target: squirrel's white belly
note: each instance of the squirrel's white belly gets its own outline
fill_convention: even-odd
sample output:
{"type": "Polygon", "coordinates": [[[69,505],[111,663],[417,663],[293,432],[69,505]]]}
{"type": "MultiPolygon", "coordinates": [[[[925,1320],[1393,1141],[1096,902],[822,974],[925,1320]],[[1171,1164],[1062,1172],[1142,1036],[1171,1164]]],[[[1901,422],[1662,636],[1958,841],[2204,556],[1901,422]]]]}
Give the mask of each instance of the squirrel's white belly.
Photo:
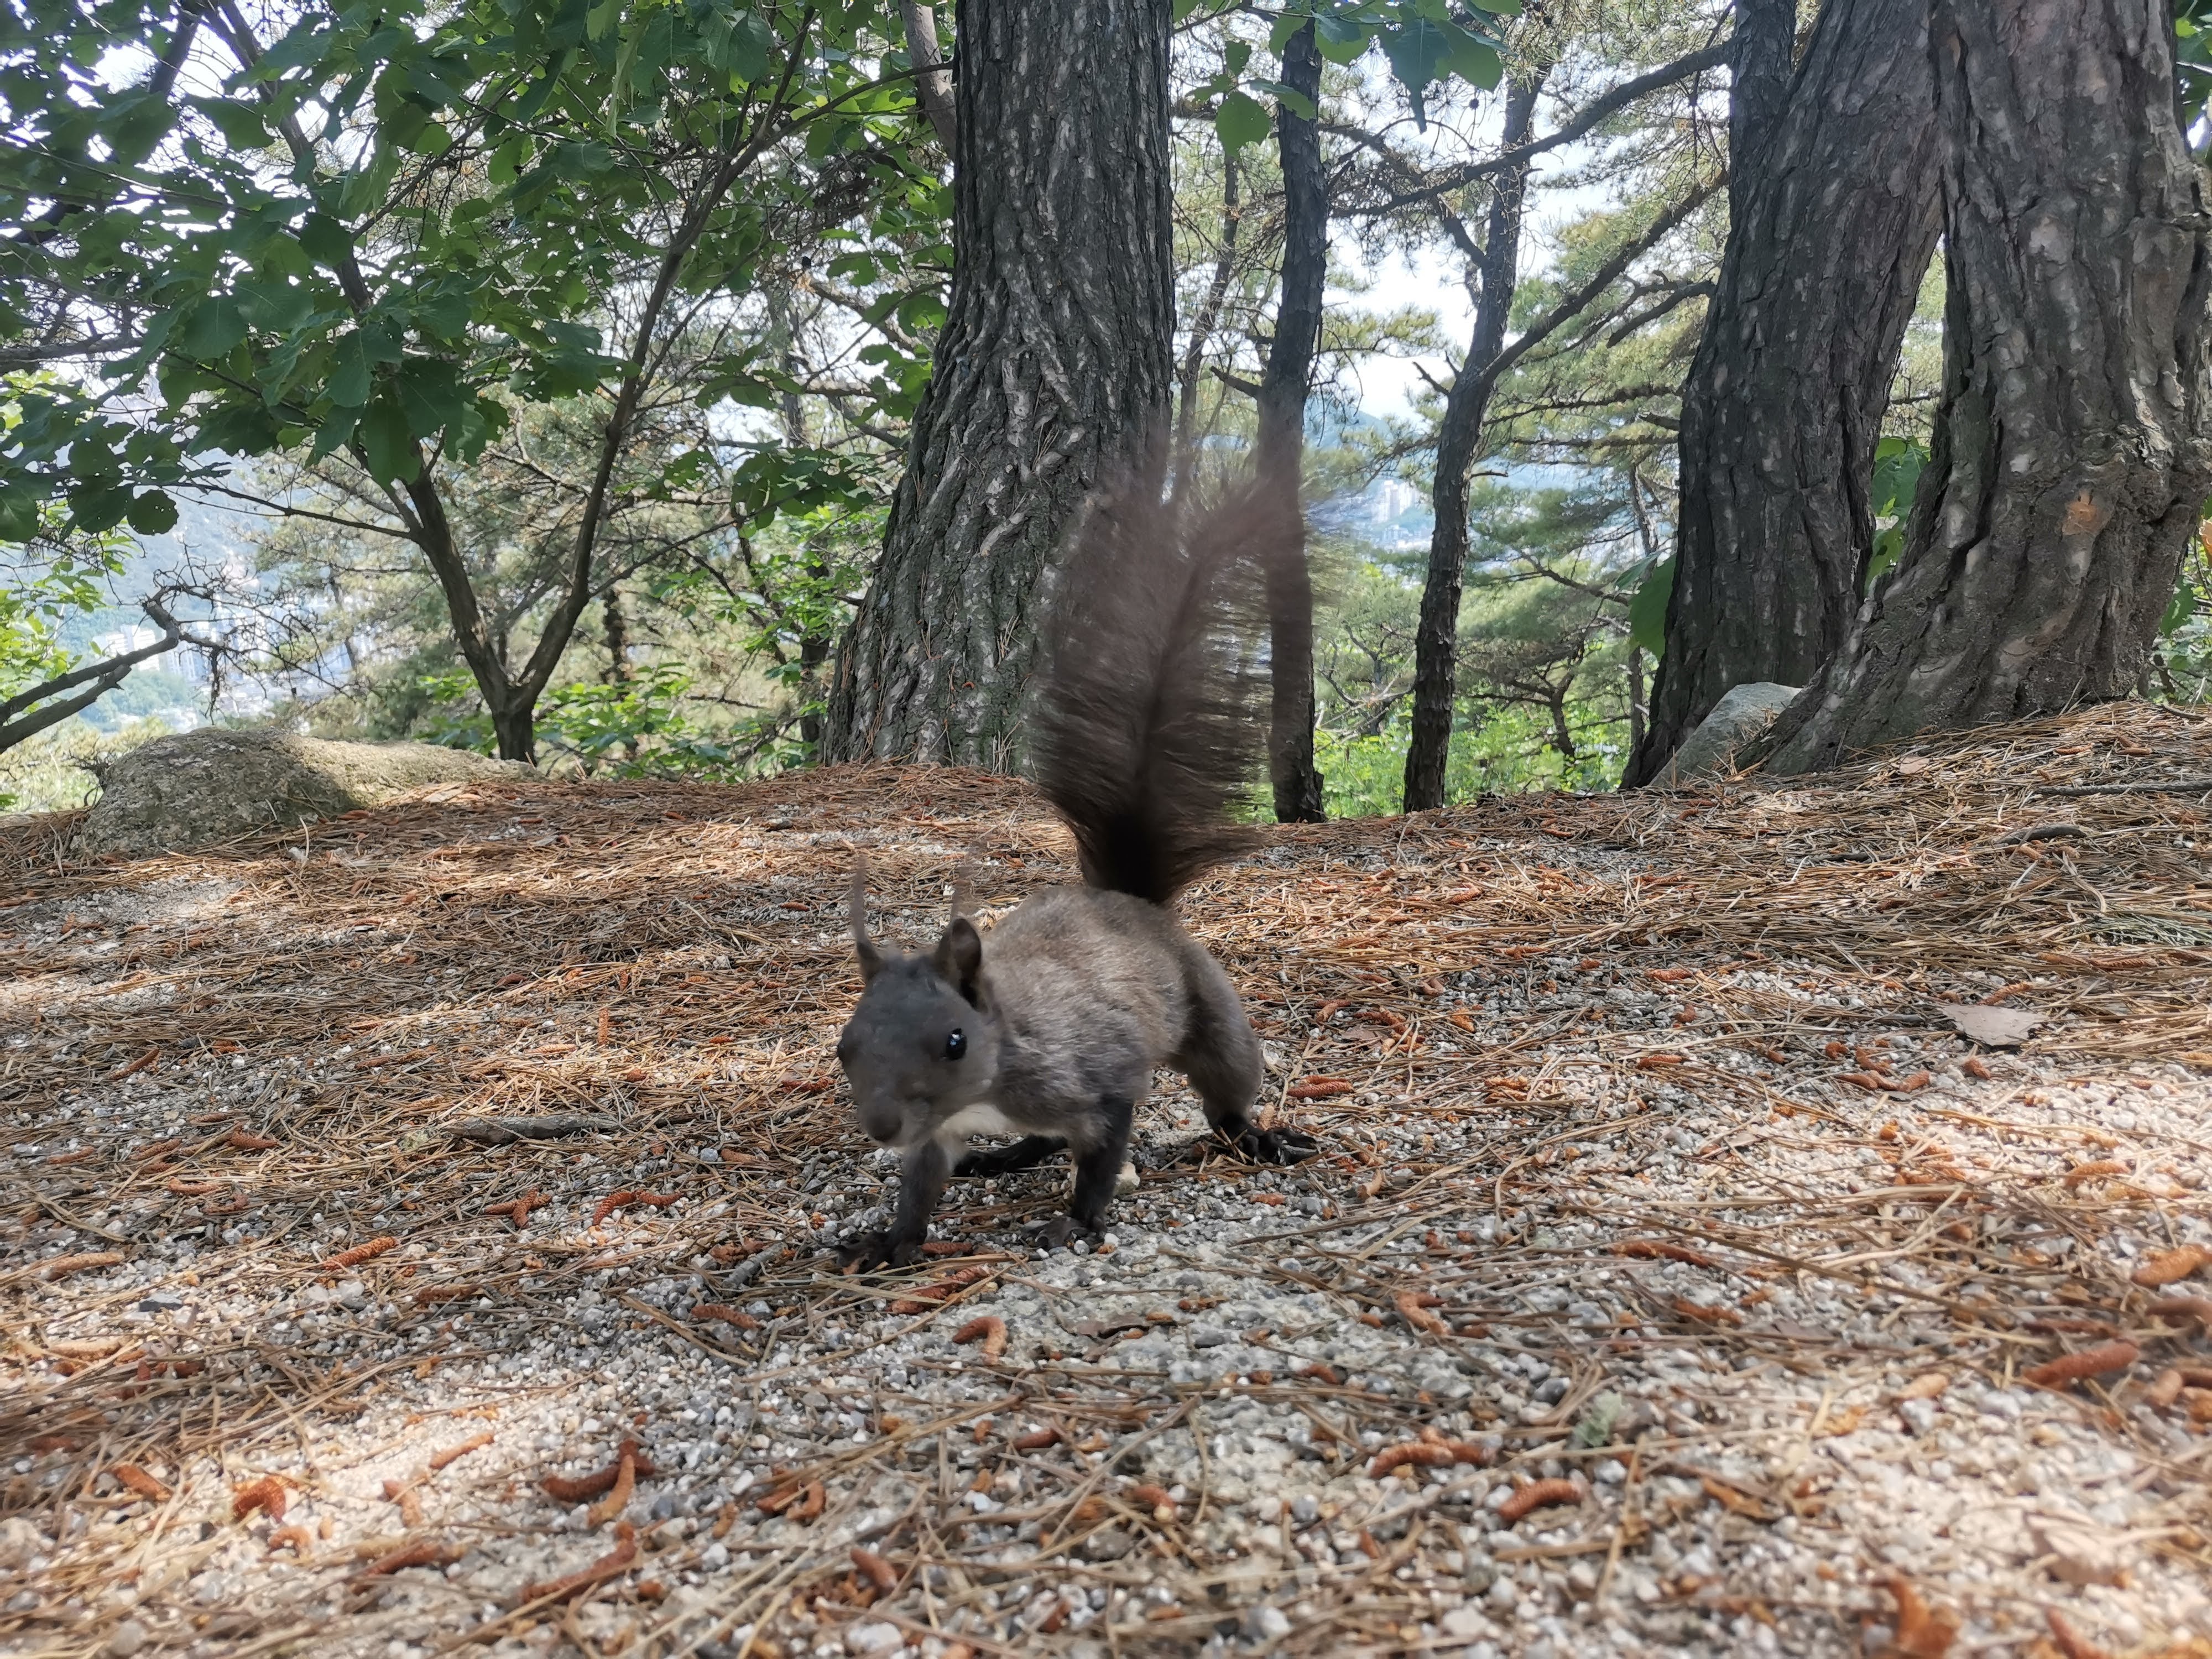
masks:
{"type": "Polygon", "coordinates": [[[966,1106],[945,1120],[936,1128],[933,1138],[949,1151],[961,1150],[971,1138],[979,1135],[1018,1136],[1025,1133],[1008,1119],[995,1103],[986,1101],[966,1106]]]}

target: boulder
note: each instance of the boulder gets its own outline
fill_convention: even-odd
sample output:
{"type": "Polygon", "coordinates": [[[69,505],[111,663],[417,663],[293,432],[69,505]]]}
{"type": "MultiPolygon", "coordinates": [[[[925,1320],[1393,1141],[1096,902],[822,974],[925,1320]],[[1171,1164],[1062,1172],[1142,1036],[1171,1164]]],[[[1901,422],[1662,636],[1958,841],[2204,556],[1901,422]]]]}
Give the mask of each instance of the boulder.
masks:
{"type": "Polygon", "coordinates": [[[270,829],[296,827],[353,810],[380,805],[409,792],[437,784],[511,782],[540,775],[527,765],[424,744],[333,741],[276,731],[204,727],[155,739],[98,768],[102,793],[78,830],[76,848],[88,855],[141,856],[222,841],[270,829]]]}
{"type": "Polygon", "coordinates": [[[1765,731],[1803,689],[1774,683],[1753,683],[1733,686],[1683,742],[1654,782],[1659,787],[1680,787],[1731,771],[1735,753],[1765,731]]]}

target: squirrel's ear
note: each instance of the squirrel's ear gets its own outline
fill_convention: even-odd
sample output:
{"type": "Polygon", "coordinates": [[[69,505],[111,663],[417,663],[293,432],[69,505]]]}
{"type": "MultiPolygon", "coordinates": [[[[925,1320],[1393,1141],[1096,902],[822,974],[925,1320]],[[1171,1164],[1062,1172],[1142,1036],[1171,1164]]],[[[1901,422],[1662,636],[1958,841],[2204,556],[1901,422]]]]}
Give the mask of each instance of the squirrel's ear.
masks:
{"type": "Polygon", "coordinates": [[[864,861],[854,872],[848,892],[848,919],[865,985],[872,981],[882,967],[882,956],[867,936],[866,923],[866,866],[864,861]]]}
{"type": "Polygon", "coordinates": [[[955,917],[940,939],[932,959],[937,973],[954,985],[965,1000],[979,1006],[979,985],[983,950],[979,933],[965,915],[955,917]]]}

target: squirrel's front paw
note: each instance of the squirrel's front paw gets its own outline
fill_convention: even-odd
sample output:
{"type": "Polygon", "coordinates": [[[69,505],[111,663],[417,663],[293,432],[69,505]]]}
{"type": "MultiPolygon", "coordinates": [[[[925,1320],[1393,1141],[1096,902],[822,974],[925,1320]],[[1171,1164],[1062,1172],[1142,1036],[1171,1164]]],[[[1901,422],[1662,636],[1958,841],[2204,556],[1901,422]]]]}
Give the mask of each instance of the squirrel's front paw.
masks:
{"type": "Polygon", "coordinates": [[[847,1273],[869,1272],[884,1267],[898,1267],[913,1265],[922,1259],[922,1239],[917,1238],[896,1242],[888,1231],[868,1233],[839,1249],[838,1258],[842,1269],[847,1273]]]}
{"type": "Polygon", "coordinates": [[[1071,1213],[1062,1213],[1046,1224],[1036,1237],[1042,1248],[1051,1249],[1065,1247],[1078,1238],[1095,1240],[1101,1236],[1101,1230],[1085,1224],[1071,1213]]]}
{"type": "Polygon", "coordinates": [[[1254,1163],[1288,1166],[1314,1157],[1319,1150],[1318,1141],[1299,1132],[1288,1129],[1261,1130],[1248,1127],[1229,1139],[1239,1154],[1254,1163]]]}

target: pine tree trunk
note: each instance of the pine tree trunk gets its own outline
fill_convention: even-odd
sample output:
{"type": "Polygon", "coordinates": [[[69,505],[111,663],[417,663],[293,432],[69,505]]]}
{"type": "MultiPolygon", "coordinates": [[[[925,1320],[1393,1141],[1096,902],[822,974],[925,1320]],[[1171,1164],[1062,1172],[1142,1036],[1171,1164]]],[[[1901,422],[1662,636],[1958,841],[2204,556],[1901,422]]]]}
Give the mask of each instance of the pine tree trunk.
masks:
{"type": "Polygon", "coordinates": [[[1827,0],[1782,115],[1768,115],[1776,77],[1770,35],[1747,10],[1738,30],[1753,29],[1759,64],[1739,70],[1742,107],[1731,106],[1731,225],[1717,291],[1683,392],[1676,569],[1645,736],[1629,761],[1625,784],[1648,782],[1727,690],[1753,681],[1803,685],[1843,641],[1858,603],[1875,532],[1868,494],[1890,381],[1940,223],[1933,86],[1928,70],[1923,0],[1827,0]]]}
{"type": "MultiPolygon", "coordinates": [[[[1443,806],[1456,685],[1456,631],[1469,539],[1468,477],[1480,445],[1494,378],[1486,370],[1503,347],[1515,287],[1528,161],[1493,174],[1493,191],[1479,266],[1478,301],[1470,348],[1448,396],[1439,429],[1431,495],[1434,526],[1417,629],[1409,743],[1404,775],[1404,811],[1410,812],[1443,806]]],[[[1516,79],[1509,84],[1501,145],[1508,149],[1527,140],[1540,81],[1516,79]]]]}
{"type": "Polygon", "coordinates": [[[1067,525],[1088,492],[1168,434],[1174,307],[1168,127],[1170,0],[964,0],[956,29],[955,268],[949,310],[893,505],[878,572],[840,651],[823,738],[825,760],[902,757],[1007,769],[1017,762],[1018,719],[1046,590],[1067,525]]]}
{"type": "MultiPolygon", "coordinates": [[[[1281,297],[1258,401],[1257,471],[1296,520],[1297,535],[1286,539],[1267,573],[1271,677],[1270,774],[1275,815],[1282,823],[1325,821],[1323,781],[1316,763],[1313,593],[1301,501],[1304,431],[1310,376],[1322,319],[1327,262],[1328,210],[1317,120],[1297,114],[1286,103],[1278,106],[1278,143],[1285,196],[1281,297]]],[[[1285,85],[1318,104],[1322,67],[1310,20],[1285,41],[1281,67],[1285,85]]]]}
{"type": "Polygon", "coordinates": [[[1835,764],[1851,751],[1917,732],[2041,715],[2086,701],[2127,696],[2136,684],[2212,480],[2212,380],[2207,378],[2207,304],[2212,261],[2203,180],[2176,122],[2172,40],[2166,0],[1936,0],[1929,19],[1942,172],[1947,283],[1945,385],[1934,439],[1898,565],[1859,611],[1846,642],[1765,744],[1768,771],[1791,775],[1835,764]]]}

